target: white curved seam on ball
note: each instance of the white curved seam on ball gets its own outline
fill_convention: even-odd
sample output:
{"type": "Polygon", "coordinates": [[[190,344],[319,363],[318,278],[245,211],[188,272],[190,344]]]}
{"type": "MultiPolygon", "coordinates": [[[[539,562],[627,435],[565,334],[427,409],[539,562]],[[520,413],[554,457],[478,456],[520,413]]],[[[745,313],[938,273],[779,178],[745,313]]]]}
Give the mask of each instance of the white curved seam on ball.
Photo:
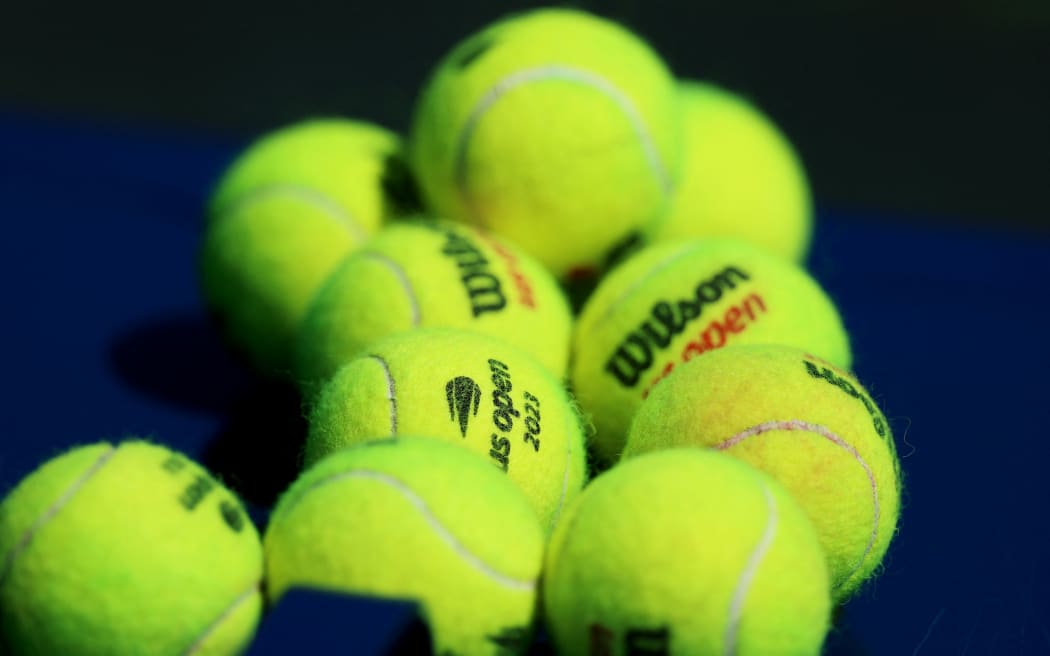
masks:
{"type": "Polygon", "coordinates": [[[739,578],[730,603],[729,614],[725,635],[724,652],[727,656],[732,656],[736,654],[739,628],[747,595],[750,590],[758,569],[770,548],[775,537],[778,524],[778,516],[776,503],[774,498],[767,486],[763,484],[762,488],[767,508],[767,520],[761,537],[749,556],[744,569],[739,578]]]}
{"type": "Polygon", "coordinates": [[[306,186],[287,183],[276,183],[258,187],[237,197],[224,208],[217,213],[223,215],[233,214],[257,202],[275,197],[288,196],[298,199],[330,216],[346,226],[358,241],[364,241],[368,236],[367,232],[353,215],[330,197],[316,190],[306,186]]]}
{"type": "Polygon", "coordinates": [[[259,593],[261,588],[260,583],[256,582],[238,596],[204,631],[184,653],[183,651],[183,656],[192,656],[202,650],[206,642],[211,636],[239,607],[259,593]]]}
{"type": "Polygon", "coordinates": [[[387,398],[390,403],[390,424],[391,436],[397,435],[398,427],[398,412],[395,381],[390,371],[388,363],[380,356],[373,354],[368,356],[379,363],[383,370],[387,385],[387,398]]]}
{"type": "Polygon", "coordinates": [[[627,118],[639,140],[650,168],[661,186],[664,195],[669,196],[672,189],[672,180],[669,172],[662,161],[654,140],[647,129],[644,121],[629,97],[606,79],[591,72],[563,65],[551,64],[517,71],[498,80],[479,100],[472,110],[459,134],[456,146],[454,166],[455,183],[461,194],[469,198],[466,181],[467,173],[466,154],[474,133],[486,112],[508,92],[524,84],[550,80],[562,80],[580,83],[595,89],[611,100],[627,118]]]}
{"type": "MultiPolygon", "coordinates": [[[[561,494],[557,505],[551,518],[550,527],[552,529],[556,526],[565,503],[567,496],[569,475],[572,462],[572,446],[571,439],[568,439],[566,446],[566,455],[561,494]]],[[[568,431],[566,435],[573,435],[572,431],[568,431]]]]}
{"type": "Polygon", "coordinates": [[[394,260],[380,253],[371,251],[362,251],[361,256],[371,258],[378,262],[390,270],[397,279],[408,300],[411,307],[411,317],[412,327],[419,327],[421,320],[421,309],[416,295],[407,274],[401,266],[394,260]]]}
{"type": "Polygon", "coordinates": [[[644,286],[661,272],[671,267],[687,257],[693,254],[693,244],[683,244],[679,249],[663,260],[655,267],[637,279],[619,294],[614,301],[607,306],[599,321],[607,321],[612,313],[620,308],[625,301],[638,289],[644,286]]]}
{"type": "Polygon", "coordinates": [[[36,534],[64,508],[81,488],[111,459],[116,451],[116,447],[110,446],[107,451],[100,455],[62,495],[30,526],[7,555],[3,567],[0,571],[0,586],[5,582],[11,571],[18,556],[28,548],[36,534]]]}
{"type": "Polygon", "coordinates": [[[873,524],[871,534],[863,553],[850,571],[839,581],[833,585],[833,589],[838,589],[847,583],[860,568],[872,550],[877,539],[881,512],[877,484],[873,472],[868,464],[854,447],[845,440],[824,426],[799,420],[778,421],[774,420],[751,427],[712,447],[721,451],[729,448],[750,437],[774,430],[799,430],[816,433],[849,452],[865,471],[872,489],[873,509],[873,524]]]}
{"type": "Polygon", "coordinates": [[[368,479],[391,487],[416,508],[441,539],[447,544],[466,562],[479,572],[505,587],[520,591],[531,591],[535,589],[535,581],[517,579],[496,570],[466,548],[434,515],[425,501],[402,481],[384,472],[364,469],[358,469],[334,474],[313,484],[299,495],[297,501],[310,492],[324,485],[348,479],[368,479]]]}

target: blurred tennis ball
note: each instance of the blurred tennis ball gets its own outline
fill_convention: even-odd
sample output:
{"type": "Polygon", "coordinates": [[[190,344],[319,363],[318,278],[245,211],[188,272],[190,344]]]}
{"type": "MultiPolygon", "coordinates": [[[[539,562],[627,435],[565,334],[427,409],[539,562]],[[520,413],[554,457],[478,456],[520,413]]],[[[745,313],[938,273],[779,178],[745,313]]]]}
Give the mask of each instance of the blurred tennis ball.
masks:
{"type": "Polygon", "coordinates": [[[396,135],[377,126],[344,119],[318,119],[288,126],[256,141],[228,168],[209,202],[208,219],[199,256],[199,271],[205,301],[233,346],[259,371],[270,376],[290,373],[292,342],[301,318],[313,294],[338,261],[380,228],[382,222],[398,211],[392,190],[403,187],[406,170],[400,159],[400,142],[396,135]]]}
{"type": "Polygon", "coordinates": [[[436,67],[417,104],[409,145],[409,156],[425,200],[437,214],[482,226],[517,243],[561,279],[589,273],[603,267],[618,249],[637,238],[644,226],[664,210],[677,174],[680,136],[674,78],[656,53],[636,35],[618,24],[581,11],[547,8],[514,15],[490,25],[458,44],[436,67]]]}
{"type": "Polygon", "coordinates": [[[802,163],[788,140],[772,121],[757,108],[740,97],[715,85],[686,80],[678,83],[684,136],[683,160],[681,174],[668,210],[646,231],[646,240],[653,242],[679,240],[702,237],[732,237],[746,240],[787,259],[797,262],[805,261],[811,237],[813,212],[811,194],[802,163]]]}

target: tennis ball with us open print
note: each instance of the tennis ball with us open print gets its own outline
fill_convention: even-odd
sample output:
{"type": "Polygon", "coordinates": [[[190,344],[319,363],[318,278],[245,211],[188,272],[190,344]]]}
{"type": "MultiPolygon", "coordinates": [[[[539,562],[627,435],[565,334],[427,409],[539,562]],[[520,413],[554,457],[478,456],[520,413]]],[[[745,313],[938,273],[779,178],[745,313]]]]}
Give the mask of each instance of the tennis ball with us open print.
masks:
{"type": "Polygon", "coordinates": [[[310,426],[304,454],[308,465],[346,446],[382,436],[421,435],[451,442],[473,452],[504,473],[525,492],[548,532],[555,526],[565,504],[577,495],[585,482],[585,452],[583,430],[575,406],[560,381],[524,351],[492,336],[449,328],[427,328],[400,333],[373,343],[358,357],[345,364],[319,392],[309,417],[310,426]]]}
{"type": "Polygon", "coordinates": [[[406,330],[428,327],[457,327],[497,336],[529,352],[556,375],[563,375],[567,367],[572,318],[566,298],[549,272],[516,247],[484,231],[451,222],[418,220],[389,226],[344,259],[321,286],[306,312],[297,339],[297,375],[308,396],[341,365],[380,338],[406,330]]]}

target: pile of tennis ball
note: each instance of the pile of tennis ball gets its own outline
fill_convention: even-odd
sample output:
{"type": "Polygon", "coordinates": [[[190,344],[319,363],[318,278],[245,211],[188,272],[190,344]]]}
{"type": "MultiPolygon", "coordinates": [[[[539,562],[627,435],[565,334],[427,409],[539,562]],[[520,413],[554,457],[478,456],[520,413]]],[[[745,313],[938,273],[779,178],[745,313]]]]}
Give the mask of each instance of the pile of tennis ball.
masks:
{"type": "Polygon", "coordinates": [[[562,654],[818,654],[830,628],[830,614],[877,573],[897,526],[902,479],[889,422],[851,371],[851,344],[835,305],[803,267],[813,222],[810,194],[800,161],[774,125],[745,100],[709,84],[675,79],[653,49],[623,26],[578,10],[544,9],[505,18],[464,39],[439,63],[422,91],[408,137],[343,117],[303,121],[257,140],[229,167],[210,199],[199,258],[204,297],[228,343],[260,374],[297,382],[309,423],[300,476],[278,500],[261,538],[236,497],[190,459],[155,443],[131,439],[78,447],[45,463],[10,492],[0,508],[0,627],[10,654],[231,654],[246,648],[267,608],[297,586],[415,600],[441,654],[499,654],[526,650],[540,635],[562,654]]]}

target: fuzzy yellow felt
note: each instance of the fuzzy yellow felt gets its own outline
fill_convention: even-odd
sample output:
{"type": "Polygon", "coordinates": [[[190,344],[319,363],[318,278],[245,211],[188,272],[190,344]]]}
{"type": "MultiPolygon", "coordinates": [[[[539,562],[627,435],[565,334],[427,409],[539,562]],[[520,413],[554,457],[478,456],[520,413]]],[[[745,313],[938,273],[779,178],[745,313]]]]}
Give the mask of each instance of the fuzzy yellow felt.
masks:
{"type": "Polygon", "coordinates": [[[310,424],[304,457],[307,465],[344,446],[377,437],[406,434],[425,435],[455,443],[479,455],[522,488],[548,531],[554,526],[564,505],[579,493],[585,478],[584,438],[577,411],[563,385],[528,354],[496,338],[460,330],[438,328],[406,332],[376,342],[359,357],[346,364],[320,392],[308,419],[310,424]]]}
{"type": "Polygon", "coordinates": [[[12,654],[114,655],[119,656],[153,653],[218,656],[239,653],[249,644],[261,612],[262,550],[258,534],[236,498],[187,457],[147,442],[128,441],[115,445],[102,443],[76,448],[51,459],[20,482],[0,505],[0,632],[12,654]]]}
{"type": "Polygon", "coordinates": [[[311,297],[339,260],[375,232],[394,209],[383,183],[392,161],[397,161],[401,143],[395,135],[377,126],[343,119],[320,119],[296,124],[269,134],[252,144],[227,170],[213,194],[198,260],[204,299],[233,346],[264,374],[282,376],[290,374],[292,346],[298,325],[311,297]]]}
{"type": "Polygon", "coordinates": [[[758,109],[741,97],[714,85],[687,80],[679,83],[683,137],[681,174],[667,212],[646,231],[646,238],[651,242],[703,237],[735,237],[747,240],[789,260],[803,262],[807,254],[812,230],[813,214],[811,193],[801,161],[788,140],[773,122],[758,109]]]}
{"type": "Polygon", "coordinates": [[[544,537],[533,511],[519,490],[497,471],[467,451],[434,439],[408,438],[375,441],[338,451],[307,470],[279,500],[264,538],[269,593],[276,602],[291,587],[310,587],[417,601],[431,629],[435,653],[504,654],[502,646],[527,645],[535,612],[537,579],[541,569],[544,537]]]}
{"type": "Polygon", "coordinates": [[[665,208],[677,174],[680,136],[674,78],[655,52],[637,36],[618,24],[581,11],[546,8],[511,16],[488,26],[462,41],[438,64],[417,105],[407,149],[424,198],[437,214],[487,227],[530,252],[559,277],[600,268],[613,253],[665,208]]]}
{"type": "Polygon", "coordinates": [[[298,340],[296,357],[298,378],[307,390],[331,376],[343,364],[381,337],[419,327],[458,327],[496,336],[524,349],[560,377],[566,372],[573,317],[564,294],[548,271],[521,250],[485,232],[461,224],[420,220],[390,225],[342,261],[320,289],[304,316],[298,340]]]}
{"type": "Polygon", "coordinates": [[[622,450],[631,416],[656,382],[682,363],[727,345],[750,343],[784,343],[804,348],[845,368],[852,362],[848,337],[835,306],[814,279],[798,266],[744,242],[724,238],[654,245],[640,251],[612,271],[600,284],[584,307],[574,330],[571,380],[582,407],[591,417],[597,430],[592,445],[600,461],[612,462],[622,450]]]}
{"type": "Polygon", "coordinates": [[[876,571],[894,535],[899,511],[901,476],[890,426],[872,398],[854,376],[823,360],[791,347],[768,345],[749,345],[722,349],[680,367],[655,387],[636,413],[624,453],[624,459],[659,449],[689,445],[719,450],[742,459],[775,477],[790,491],[812,520],[828,557],[834,599],[845,599],[876,571]]]}
{"type": "Polygon", "coordinates": [[[697,449],[675,449],[647,455],[630,460],[597,477],[566,514],[565,520],[553,534],[545,562],[543,594],[547,624],[560,653],[623,655],[641,653],[716,655],[818,654],[829,626],[830,598],[826,563],[811,523],[789,494],[771,478],[728,456],[697,449]]]}
{"type": "Polygon", "coordinates": [[[385,178],[403,157],[401,140],[396,134],[377,125],[352,119],[332,117],[310,119],[291,124],[262,136],[248,146],[229,166],[217,183],[208,203],[208,220],[217,220],[240,204],[252,201],[253,196],[280,193],[297,194],[327,209],[333,220],[341,221],[348,230],[364,235],[374,232],[384,219],[395,213],[396,200],[386,193],[385,178]]]}

